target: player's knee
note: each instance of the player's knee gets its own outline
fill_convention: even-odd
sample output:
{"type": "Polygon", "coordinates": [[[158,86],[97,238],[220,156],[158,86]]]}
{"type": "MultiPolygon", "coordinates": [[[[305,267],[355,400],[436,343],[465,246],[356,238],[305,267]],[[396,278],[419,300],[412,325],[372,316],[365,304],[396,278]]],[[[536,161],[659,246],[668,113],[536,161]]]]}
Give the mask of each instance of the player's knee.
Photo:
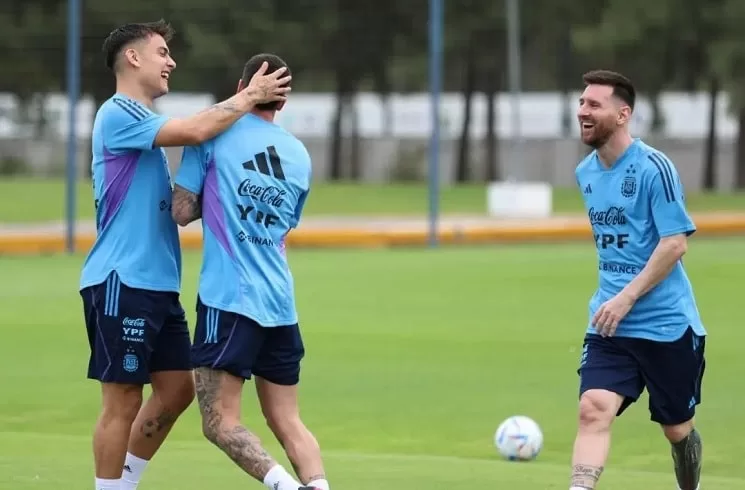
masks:
{"type": "Polygon", "coordinates": [[[603,392],[598,392],[588,391],[581,396],[579,406],[579,422],[580,428],[595,430],[607,430],[611,425],[618,407],[613,397],[603,392]]]}
{"type": "Polygon", "coordinates": [[[218,444],[219,426],[211,423],[203,416],[202,423],[202,431],[203,435],[207,440],[216,445],[218,444]]]}
{"type": "Polygon", "coordinates": [[[284,441],[292,439],[300,430],[303,426],[302,422],[297,414],[283,414],[278,411],[270,410],[264,410],[264,415],[267,426],[279,441],[284,441]]]}
{"type": "Polygon", "coordinates": [[[106,420],[123,420],[133,422],[135,419],[142,405],[142,387],[134,385],[112,384],[104,384],[102,406],[102,418],[106,420]]]}
{"type": "Polygon", "coordinates": [[[308,449],[317,448],[318,444],[315,438],[305,425],[300,416],[298,410],[279,407],[263,407],[262,410],[267,426],[271,430],[275,437],[285,448],[289,450],[293,447],[308,449]]]}
{"type": "Polygon", "coordinates": [[[213,406],[206,408],[202,407],[201,413],[202,431],[203,436],[209,441],[219,447],[224,439],[223,435],[241,426],[239,419],[227,414],[218,406],[213,406]]]}
{"type": "Polygon", "coordinates": [[[662,429],[665,436],[671,443],[676,443],[681,441],[685,439],[690,434],[693,429],[694,425],[693,419],[687,421],[680,424],[670,425],[662,425],[662,429]]]}
{"type": "MultiPolygon", "coordinates": [[[[225,449],[226,445],[229,445],[237,433],[248,433],[247,429],[242,425],[238,419],[231,417],[224,417],[219,410],[209,415],[202,414],[202,434],[211,443],[220,448],[225,449]]],[[[261,441],[254,433],[249,433],[255,444],[259,445],[261,441]]]]}
{"type": "Polygon", "coordinates": [[[201,417],[203,435],[210,441],[218,445],[223,434],[240,427],[240,406],[243,380],[233,376],[224,371],[201,367],[195,370],[196,397],[198,401],[201,417]]]}
{"type": "Polygon", "coordinates": [[[314,452],[320,450],[317,440],[300,419],[299,415],[295,414],[287,417],[273,416],[269,416],[265,415],[267,425],[270,429],[276,438],[289,454],[296,454],[300,452],[314,452]]]}
{"type": "Polygon", "coordinates": [[[223,417],[219,410],[209,414],[202,413],[202,433],[205,438],[212,443],[219,446],[220,436],[223,431],[223,417]]]}

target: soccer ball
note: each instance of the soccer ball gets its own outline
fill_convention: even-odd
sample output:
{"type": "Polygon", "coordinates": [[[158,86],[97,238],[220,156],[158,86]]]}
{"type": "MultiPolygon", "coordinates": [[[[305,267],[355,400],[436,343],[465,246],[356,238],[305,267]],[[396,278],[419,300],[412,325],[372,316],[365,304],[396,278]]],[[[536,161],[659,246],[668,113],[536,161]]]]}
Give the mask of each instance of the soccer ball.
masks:
{"type": "Polygon", "coordinates": [[[509,418],[502,422],[498,428],[494,436],[494,443],[496,448],[503,457],[511,461],[529,461],[535,459],[538,455],[542,448],[543,442],[543,434],[538,424],[530,418],[525,416],[517,415],[509,418]]]}

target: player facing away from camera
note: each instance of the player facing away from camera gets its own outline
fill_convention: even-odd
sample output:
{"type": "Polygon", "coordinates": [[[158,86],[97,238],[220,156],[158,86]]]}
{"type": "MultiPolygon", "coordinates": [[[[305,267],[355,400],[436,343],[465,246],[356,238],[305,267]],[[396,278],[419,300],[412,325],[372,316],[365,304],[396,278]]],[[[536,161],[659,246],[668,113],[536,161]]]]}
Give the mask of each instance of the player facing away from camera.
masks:
{"type": "MultiPolygon", "coordinates": [[[[202,217],[204,247],[197,302],[197,320],[192,351],[197,393],[204,435],[248,474],[272,490],[329,489],[318,443],[299,417],[298,386],[301,360],[305,353],[296,310],[293,278],[286,258],[285,237],[298,224],[309,190],[311,175],[311,160],[306,148],[298,139],[274,123],[275,113],[284,107],[283,101],[259,105],[227,131],[206,143],[185,148],[175,183],[172,212],[176,222],[183,226],[202,217]],[[242,387],[252,376],[266,423],[284,449],[297,475],[298,481],[264,450],[259,439],[240,423],[242,387]]],[[[264,61],[273,70],[288,66],[283,60],[272,54],[259,54],[248,60],[238,85],[240,92],[264,61]]]]}
{"type": "Polygon", "coordinates": [[[96,215],[97,237],[83,265],[80,287],[91,353],[87,377],[100,381],[102,391],[102,406],[93,437],[96,490],[131,490],[136,488],[143,470],[160,446],[177,418],[194,399],[194,384],[191,369],[189,332],[179,298],[181,261],[178,232],[169,210],[172,192],[171,179],[163,147],[198,144],[225,130],[258,103],[284,100],[289,79],[279,71],[266,75],[266,64],[242,91],[229,99],[189,118],[175,119],[153,113],[153,100],[168,92],[169,76],[176,66],[167,45],[173,33],[167,23],[126,24],[114,30],[104,42],[106,64],[116,75],[116,93],[101,106],[95,117],[92,138],[92,168],[96,215]],[[142,405],[144,384],[152,384],[152,396],[142,405]]]}
{"type": "Polygon", "coordinates": [[[594,149],[576,168],[576,179],[585,203],[597,247],[599,285],[589,303],[589,320],[578,372],[580,376],[579,425],[574,448],[571,490],[594,489],[606,463],[610,445],[612,422],[647,388],[651,420],[659,424],[671,447],[675,475],[680,490],[696,490],[699,486],[702,458],[702,440],[694,425],[695,410],[701,399],[701,388],[705,365],[704,352],[706,332],[700,318],[691,284],[680,260],[687,249],[687,239],[696,229],[686,210],[682,185],[675,167],[665,154],[631,136],[628,127],[635,103],[635,88],[623,75],[607,71],[594,71],[584,75],[585,89],[580,99],[578,114],[582,141],[594,149]]]}

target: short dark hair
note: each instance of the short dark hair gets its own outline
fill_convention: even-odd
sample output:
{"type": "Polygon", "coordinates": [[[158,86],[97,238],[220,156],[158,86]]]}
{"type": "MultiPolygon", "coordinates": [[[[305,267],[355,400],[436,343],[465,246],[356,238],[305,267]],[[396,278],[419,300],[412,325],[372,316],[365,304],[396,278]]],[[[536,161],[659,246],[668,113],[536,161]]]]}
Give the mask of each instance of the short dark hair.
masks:
{"type": "Polygon", "coordinates": [[[636,93],[635,89],[631,81],[625,76],[619,73],[608,70],[595,70],[583,74],[583,80],[586,85],[600,85],[611,86],[613,89],[613,95],[619,98],[633,110],[635,105],[636,93]]]}
{"type": "Polygon", "coordinates": [[[173,37],[174,31],[170,24],[162,19],[158,21],[146,23],[131,23],[120,26],[111,32],[105,40],[102,47],[107,68],[113,70],[118,55],[124,47],[131,42],[147,38],[152,35],[156,34],[162,36],[168,43],[173,37]]]}
{"type": "MultiPolygon", "coordinates": [[[[241,79],[244,85],[248,84],[253,76],[259,69],[264,62],[268,63],[267,73],[271,73],[282,67],[288,68],[282,76],[286,76],[291,75],[290,68],[283,59],[276,55],[268,53],[261,53],[251,57],[245,65],[241,79]]],[[[279,105],[278,101],[257,104],[255,107],[260,110],[276,110],[279,105]]],[[[292,83],[288,82],[285,86],[288,86],[292,83]]]]}

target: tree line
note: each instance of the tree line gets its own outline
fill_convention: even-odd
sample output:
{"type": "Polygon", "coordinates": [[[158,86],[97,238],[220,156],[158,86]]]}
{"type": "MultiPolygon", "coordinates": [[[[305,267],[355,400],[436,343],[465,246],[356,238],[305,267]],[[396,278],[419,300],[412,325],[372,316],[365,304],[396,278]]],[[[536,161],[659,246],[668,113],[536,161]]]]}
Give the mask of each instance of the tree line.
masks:
{"type": "MultiPolygon", "coordinates": [[[[82,20],[81,90],[99,103],[110,96],[114,83],[102,64],[101,45],[107,34],[119,23],[167,19],[178,32],[171,46],[179,68],[170,85],[173,91],[209,92],[219,99],[231,94],[247,55],[261,51],[279,52],[294,69],[297,91],[324,91],[336,93],[336,111],[330,134],[330,178],[355,177],[354,158],[345,157],[342,141],[342,124],[355,92],[373,90],[383,99],[392,94],[427,90],[428,0],[253,0],[247,4],[244,0],[162,0],[154,3],[148,0],[83,0],[82,20]]],[[[666,90],[707,91],[712,95],[727,92],[740,129],[736,144],[736,187],[745,188],[745,29],[745,3],[741,0],[528,0],[521,2],[523,89],[569,92],[579,89],[581,73],[599,66],[625,72],[652,102],[653,130],[665,125],[655,102],[658,94],[666,90]]],[[[444,91],[462,91],[466,104],[455,178],[460,181],[471,179],[469,128],[473,95],[482,93],[489,97],[507,89],[506,9],[502,0],[445,0],[444,91]]],[[[65,49],[67,0],[3,0],[0,13],[0,92],[11,92],[33,112],[34,94],[65,90],[65,49]]],[[[492,101],[486,114],[486,180],[498,179],[497,111],[492,101]]],[[[712,118],[703,185],[713,189],[716,163],[716,129],[712,118]]]]}

